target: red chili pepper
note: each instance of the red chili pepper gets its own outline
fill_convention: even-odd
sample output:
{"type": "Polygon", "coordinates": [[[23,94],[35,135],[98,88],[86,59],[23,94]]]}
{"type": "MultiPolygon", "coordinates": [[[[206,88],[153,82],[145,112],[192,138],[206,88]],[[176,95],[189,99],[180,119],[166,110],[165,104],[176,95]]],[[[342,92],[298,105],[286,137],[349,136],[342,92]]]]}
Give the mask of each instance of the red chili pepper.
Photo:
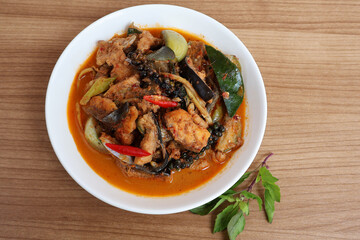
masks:
{"type": "Polygon", "coordinates": [[[136,147],[121,145],[106,143],[105,145],[111,149],[121,154],[132,156],[141,157],[148,156],[152,155],[150,153],[142,149],[136,147]]]}
{"type": "Polygon", "coordinates": [[[171,101],[171,99],[167,97],[159,95],[147,95],[142,98],[149,102],[164,108],[175,107],[179,104],[178,103],[174,101],[171,101]]]}
{"type": "Polygon", "coordinates": [[[225,73],[222,78],[222,80],[225,80],[228,74],[229,73],[225,73]]]}
{"type": "Polygon", "coordinates": [[[234,115],[233,118],[235,120],[240,120],[242,118],[238,115],[234,115]]]}

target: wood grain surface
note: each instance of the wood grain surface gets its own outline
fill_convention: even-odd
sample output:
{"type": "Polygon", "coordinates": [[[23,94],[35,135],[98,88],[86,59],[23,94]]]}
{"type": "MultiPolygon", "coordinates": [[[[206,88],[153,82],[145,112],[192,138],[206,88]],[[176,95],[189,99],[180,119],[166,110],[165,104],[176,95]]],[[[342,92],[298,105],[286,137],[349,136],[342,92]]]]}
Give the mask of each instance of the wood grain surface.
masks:
{"type": "MultiPolygon", "coordinates": [[[[156,2],[180,5],[200,11],[216,19],[232,30],[248,48],[258,64],[265,83],[268,101],[268,118],[266,132],[261,148],[251,168],[257,166],[268,152],[276,153],[269,162],[273,174],[278,177],[282,193],[281,203],[277,205],[273,224],[267,223],[264,213],[257,211],[256,203],[252,203],[245,229],[239,239],[360,239],[360,2],[347,0],[314,1],[310,0],[296,1],[264,0],[252,1],[177,0],[156,2]]],[[[112,207],[95,198],[80,187],[67,173],[58,160],[49,141],[45,123],[44,106],[47,84],[53,67],[64,48],[83,28],[104,15],[126,7],[154,2],[148,1],[67,1],[35,0],[9,1],[0,0],[0,239],[226,239],[226,233],[211,234],[215,215],[199,216],[187,212],[160,216],[136,214],[112,207]]]]}

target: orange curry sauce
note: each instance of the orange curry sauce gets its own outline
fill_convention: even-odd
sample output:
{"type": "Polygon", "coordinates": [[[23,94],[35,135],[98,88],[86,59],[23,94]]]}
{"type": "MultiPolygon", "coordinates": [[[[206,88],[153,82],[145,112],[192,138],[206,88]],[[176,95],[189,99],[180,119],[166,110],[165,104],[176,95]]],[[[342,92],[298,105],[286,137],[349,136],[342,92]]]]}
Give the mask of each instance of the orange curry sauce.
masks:
{"type": "MultiPolygon", "coordinates": [[[[81,79],[79,87],[77,87],[78,77],[79,73],[84,69],[92,66],[96,66],[96,53],[97,49],[95,49],[88,59],[81,65],[75,77],[70,91],[67,110],[68,122],[70,130],[76,144],[78,150],[86,162],[95,172],[112,185],[128,192],[144,196],[165,196],[181,194],[197,187],[207,182],[223,169],[228,161],[223,164],[218,164],[210,161],[210,167],[201,171],[193,171],[188,168],[183,169],[179,172],[174,172],[171,177],[162,179],[156,178],[143,178],[129,177],[116,165],[115,160],[110,154],[104,154],[97,151],[90,146],[85,139],[83,127],[88,117],[85,112],[81,109],[81,126],[77,118],[76,105],[85,93],[85,86],[92,78],[86,75],[81,79]]],[[[245,120],[246,102],[245,99],[236,114],[242,117],[242,129],[245,130],[245,120]]],[[[202,38],[177,29],[175,30],[179,32],[184,36],[187,41],[192,40],[204,41],[202,38]]],[[[151,28],[146,30],[150,31],[155,36],[159,37],[163,28],[151,28]]],[[[228,153],[228,159],[231,158],[232,153],[228,153]]]]}

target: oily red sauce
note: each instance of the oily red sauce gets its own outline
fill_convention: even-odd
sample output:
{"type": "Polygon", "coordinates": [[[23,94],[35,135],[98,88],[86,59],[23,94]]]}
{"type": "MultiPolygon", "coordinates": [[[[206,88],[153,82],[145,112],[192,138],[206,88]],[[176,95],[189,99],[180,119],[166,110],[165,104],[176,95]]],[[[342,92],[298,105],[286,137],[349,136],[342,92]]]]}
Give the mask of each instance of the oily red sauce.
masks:
{"type": "MultiPolygon", "coordinates": [[[[101,153],[93,149],[87,142],[84,136],[83,127],[88,117],[84,111],[80,110],[81,114],[81,125],[77,118],[76,103],[78,103],[87,90],[85,86],[91,79],[91,74],[87,74],[81,79],[79,87],[77,88],[78,76],[83,69],[96,65],[96,54],[97,48],[80,67],[75,77],[70,91],[67,110],[69,127],[79,152],[90,167],[99,175],[109,183],[125,191],[136,194],[146,196],[165,196],[181,194],[202,185],[208,181],[221,171],[228,161],[226,161],[222,164],[218,164],[210,161],[210,167],[201,171],[193,171],[188,168],[172,174],[172,177],[163,179],[155,178],[144,178],[128,177],[120,168],[116,166],[115,160],[111,155],[101,153]]],[[[240,115],[242,120],[242,127],[244,131],[246,117],[245,113],[246,109],[245,99],[236,114],[240,115]]],[[[202,38],[177,29],[175,30],[179,32],[184,36],[187,41],[192,40],[197,40],[204,41],[202,38]]],[[[159,37],[163,28],[152,28],[148,30],[155,36],[159,37]]],[[[228,155],[228,159],[231,159],[232,151],[228,155]]]]}

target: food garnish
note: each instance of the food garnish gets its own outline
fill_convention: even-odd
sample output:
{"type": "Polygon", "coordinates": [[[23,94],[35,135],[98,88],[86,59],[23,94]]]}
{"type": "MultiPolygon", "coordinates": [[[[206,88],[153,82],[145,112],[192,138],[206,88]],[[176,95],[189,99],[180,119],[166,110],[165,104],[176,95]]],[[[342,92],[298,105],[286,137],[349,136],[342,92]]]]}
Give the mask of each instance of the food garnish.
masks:
{"type": "Polygon", "coordinates": [[[165,45],[171,49],[172,49],[175,54],[177,61],[180,62],[185,56],[187,52],[188,48],[187,42],[183,36],[177,32],[172,30],[163,30],[161,33],[165,42],[165,45]]]}
{"type": "Polygon", "coordinates": [[[228,58],[222,53],[218,50],[211,46],[206,45],[206,50],[212,66],[214,70],[217,80],[221,90],[227,96],[223,96],[226,108],[228,113],[230,117],[234,116],[237,110],[243,101],[244,93],[243,88],[244,90],[243,80],[239,68],[228,58]]]}
{"type": "Polygon", "coordinates": [[[129,156],[133,156],[140,157],[148,156],[152,155],[148,152],[140,148],[129,146],[106,143],[105,145],[111,149],[121,154],[129,156]]]}
{"type": "Polygon", "coordinates": [[[257,201],[260,211],[263,205],[266,213],[268,222],[272,224],[275,209],[274,202],[280,202],[281,195],[279,186],[275,183],[279,180],[273,176],[268,169],[267,161],[274,153],[270,153],[264,160],[255,170],[245,173],[231,188],[215,199],[201,206],[190,210],[192,213],[200,215],[206,215],[212,212],[224,203],[230,203],[217,215],[213,229],[213,233],[219,232],[227,229],[229,239],[233,240],[244,230],[245,224],[245,216],[249,215],[249,202],[252,198],[257,201]],[[253,186],[261,181],[264,192],[264,197],[262,198],[254,193],[252,193],[253,186]],[[245,180],[251,176],[253,176],[253,179],[248,187],[241,190],[237,190],[245,180]]]}
{"type": "Polygon", "coordinates": [[[156,95],[147,95],[142,98],[149,102],[150,102],[164,108],[175,107],[179,104],[178,103],[174,101],[173,101],[169,98],[164,96],[156,95]]]}

